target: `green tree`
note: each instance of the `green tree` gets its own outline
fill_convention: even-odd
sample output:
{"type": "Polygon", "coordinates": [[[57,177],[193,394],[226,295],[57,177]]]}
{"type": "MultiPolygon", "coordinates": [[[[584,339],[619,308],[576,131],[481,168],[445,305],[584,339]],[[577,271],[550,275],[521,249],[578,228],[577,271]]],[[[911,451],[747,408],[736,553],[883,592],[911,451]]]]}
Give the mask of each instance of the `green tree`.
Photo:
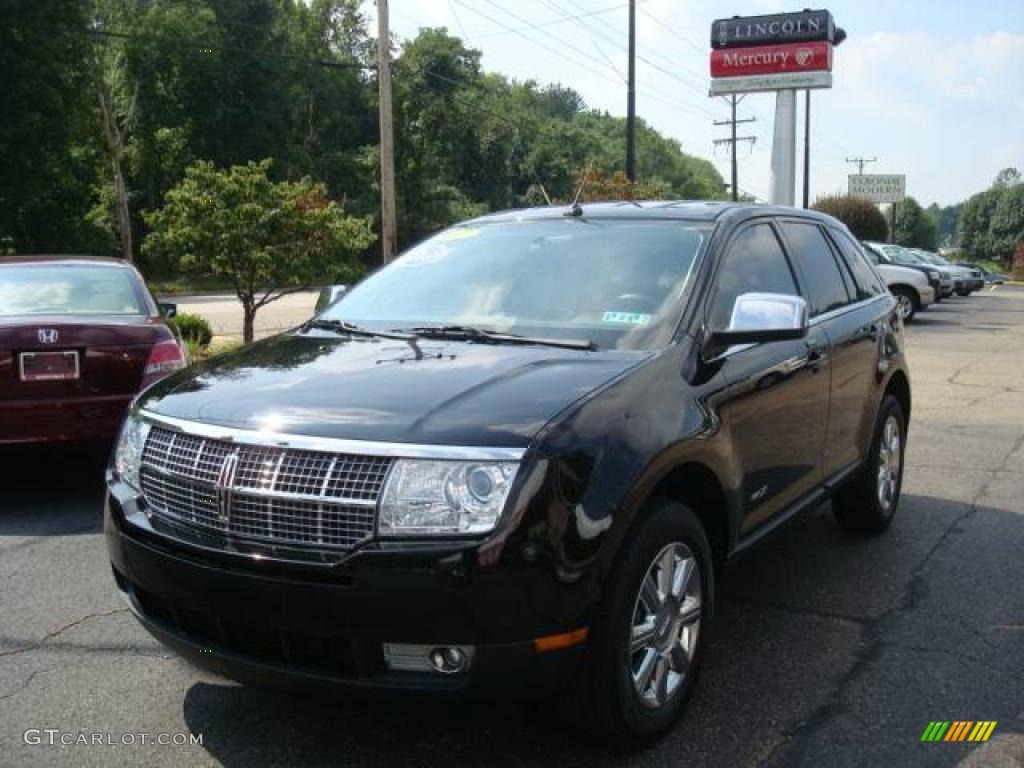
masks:
{"type": "Polygon", "coordinates": [[[167,193],[163,208],[145,215],[151,231],[144,244],[145,251],[159,250],[178,260],[182,268],[202,274],[231,279],[243,308],[243,341],[252,342],[255,312],[270,302],[318,283],[353,280],[361,270],[354,257],[371,244],[374,238],[367,220],[346,215],[340,206],[327,199],[323,185],[306,180],[274,183],[267,175],[272,163],[269,159],[219,170],[210,162],[199,162],[187,168],[184,179],[167,193]]]}
{"type": "Polygon", "coordinates": [[[938,233],[938,226],[936,221],[925,212],[917,201],[909,196],[899,203],[895,204],[895,242],[901,245],[929,250],[937,249],[938,233]]]}
{"type": "Polygon", "coordinates": [[[1002,192],[997,186],[971,196],[963,205],[958,225],[958,238],[960,246],[966,253],[975,258],[996,258],[992,245],[990,229],[992,217],[1002,192]]]}
{"type": "Polygon", "coordinates": [[[888,237],[888,226],[885,217],[874,203],[864,198],[841,195],[819,197],[813,205],[813,209],[829,214],[845,224],[858,240],[885,241],[888,237]]]}
{"type": "Polygon", "coordinates": [[[0,250],[46,252],[110,250],[112,239],[85,219],[94,202],[94,167],[102,152],[98,131],[92,131],[91,120],[96,91],[90,87],[89,41],[75,30],[86,27],[86,6],[79,0],[4,0],[0,14],[0,147],[0,250]]]}
{"type": "Polygon", "coordinates": [[[1017,183],[1002,190],[992,212],[989,229],[989,240],[992,251],[992,256],[1001,261],[1008,261],[1024,241],[1024,183],[1017,183]]]}

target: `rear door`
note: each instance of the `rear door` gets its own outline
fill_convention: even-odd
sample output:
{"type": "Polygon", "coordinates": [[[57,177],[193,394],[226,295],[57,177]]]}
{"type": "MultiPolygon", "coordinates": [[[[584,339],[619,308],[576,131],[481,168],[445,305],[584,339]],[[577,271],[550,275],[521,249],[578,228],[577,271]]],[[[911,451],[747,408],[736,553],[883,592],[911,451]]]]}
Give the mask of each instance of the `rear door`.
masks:
{"type": "Polygon", "coordinates": [[[881,336],[882,304],[871,300],[882,297],[877,285],[866,293],[857,285],[835,246],[819,223],[811,220],[787,219],[780,224],[788,246],[808,292],[813,326],[824,331],[828,339],[831,358],[831,385],[826,437],[822,459],[823,474],[826,479],[848,467],[860,458],[862,447],[862,433],[868,412],[873,410],[872,392],[877,374],[878,347],[881,336]]]}
{"type": "MultiPolygon", "coordinates": [[[[715,406],[735,459],[742,472],[743,536],[767,522],[819,485],[829,391],[825,332],[814,328],[806,339],[733,347],[721,357],[722,370],[728,385],[715,406]]],[[[760,292],[800,295],[797,280],[783,249],[775,226],[764,218],[742,227],[734,234],[721,261],[708,302],[707,323],[710,329],[727,328],[735,298],[743,293],[760,292]]]]}

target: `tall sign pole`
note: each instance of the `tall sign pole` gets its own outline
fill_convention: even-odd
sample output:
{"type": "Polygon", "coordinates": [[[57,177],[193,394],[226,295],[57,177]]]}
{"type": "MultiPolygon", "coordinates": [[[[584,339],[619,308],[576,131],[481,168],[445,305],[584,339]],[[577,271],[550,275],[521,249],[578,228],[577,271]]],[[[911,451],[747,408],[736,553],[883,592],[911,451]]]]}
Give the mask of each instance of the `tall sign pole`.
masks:
{"type": "Polygon", "coordinates": [[[778,205],[793,206],[795,201],[796,126],[796,91],[792,89],[783,89],[776,92],[775,118],[771,159],[771,182],[770,203],[778,205]]]}
{"type": "Polygon", "coordinates": [[[803,179],[803,209],[809,209],[809,187],[810,165],[810,116],[811,94],[810,89],[805,91],[805,111],[804,134],[804,156],[803,179]]]}
{"type": "Polygon", "coordinates": [[[770,202],[777,205],[794,206],[796,190],[796,94],[798,90],[808,90],[805,118],[804,177],[804,206],[809,204],[809,89],[832,87],[832,49],[846,38],[846,32],[836,26],[830,11],[807,9],[801,12],[715,19],[712,24],[710,42],[711,96],[759,92],[775,92],[776,98],[771,164],[770,202]]]}
{"type": "Polygon", "coordinates": [[[626,176],[631,181],[635,181],[636,177],[635,117],[635,87],[636,79],[635,60],[636,56],[635,37],[636,0],[629,1],[628,46],[628,73],[627,96],[626,153],[626,176]]]}
{"type": "Polygon", "coordinates": [[[378,77],[379,99],[380,149],[380,166],[382,246],[382,259],[385,264],[393,260],[397,250],[397,232],[395,194],[394,157],[389,23],[388,10],[388,0],[377,0],[378,22],[378,77]]]}

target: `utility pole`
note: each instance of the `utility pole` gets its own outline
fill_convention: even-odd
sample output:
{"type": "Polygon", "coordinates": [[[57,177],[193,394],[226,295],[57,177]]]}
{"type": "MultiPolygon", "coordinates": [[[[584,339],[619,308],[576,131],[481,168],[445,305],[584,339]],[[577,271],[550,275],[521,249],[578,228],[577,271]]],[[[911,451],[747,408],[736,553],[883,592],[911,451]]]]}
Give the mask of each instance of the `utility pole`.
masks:
{"type": "Polygon", "coordinates": [[[626,176],[631,181],[636,181],[635,115],[635,95],[636,77],[635,60],[636,56],[635,33],[636,0],[629,1],[628,46],[628,74],[627,97],[626,152],[626,176]]]}
{"type": "Polygon", "coordinates": [[[879,161],[877,157],[866,158],[862,157],[854,157],[852,158],[846,158],[846,163],[856,164],[858,167],[858,175],[863,175],[863,169],[865,164],[879,161]]]}
{"type": "Polygon", "coordinates": [[[388,0],[377,0],[378,22],[378,77],[379,99],[380,150],[381,217],[382,225],[382,260],[386,264],[395,258],[397,247],[397,233],[395,195],[394,160],[389,20],[388,13],[388,0]]]}
{"type": "Polygon", "coordinates": [[[753,145],[756,141],[756,136],[752,135],[737,137],[736,124],[756,122],[756,118],[737,119],[736,110],[738,103],[742,100],[742,96],[738,98],[736,94],[732,94],[729,98],[731,109],[731,119],[713,122],[714,126],[731,125],[731,137],[726,139],[719,139],[712,141],[715,146],[729,144],[731,148],[731,191],[733,201],[738,201],[738,174],[737,145],[738,141],[746,141],[753,145]]]}
{"type": "Polygon", "coordinates": [[[805,115],[804,138],[804,157],[803,180],[803,209],[809,209],[809,185],[810,163],[810,89],[805,90],[805,115]]]}

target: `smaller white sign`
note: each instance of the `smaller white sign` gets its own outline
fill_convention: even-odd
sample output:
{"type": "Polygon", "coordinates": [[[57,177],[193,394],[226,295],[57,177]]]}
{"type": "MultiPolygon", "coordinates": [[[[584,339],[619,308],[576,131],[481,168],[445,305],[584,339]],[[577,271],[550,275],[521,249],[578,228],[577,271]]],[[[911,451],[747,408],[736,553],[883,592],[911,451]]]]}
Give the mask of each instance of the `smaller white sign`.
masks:
{"type": "Polygon", "coordinates": [[[877,204],[888,204],[902,201],[906,195],[906,176],[891,174],[872,174],[868,175],[848,175],[848,195],[865,198],[877,204]]]}
{"type": "Polygon", "coordinates": [[[774,74],[715,78],[711,80],[710,96],[738,93],[772,91],[790,89],[832,88],[832,73],[824,71],[813,72],[791,72],[774,74]]]}

